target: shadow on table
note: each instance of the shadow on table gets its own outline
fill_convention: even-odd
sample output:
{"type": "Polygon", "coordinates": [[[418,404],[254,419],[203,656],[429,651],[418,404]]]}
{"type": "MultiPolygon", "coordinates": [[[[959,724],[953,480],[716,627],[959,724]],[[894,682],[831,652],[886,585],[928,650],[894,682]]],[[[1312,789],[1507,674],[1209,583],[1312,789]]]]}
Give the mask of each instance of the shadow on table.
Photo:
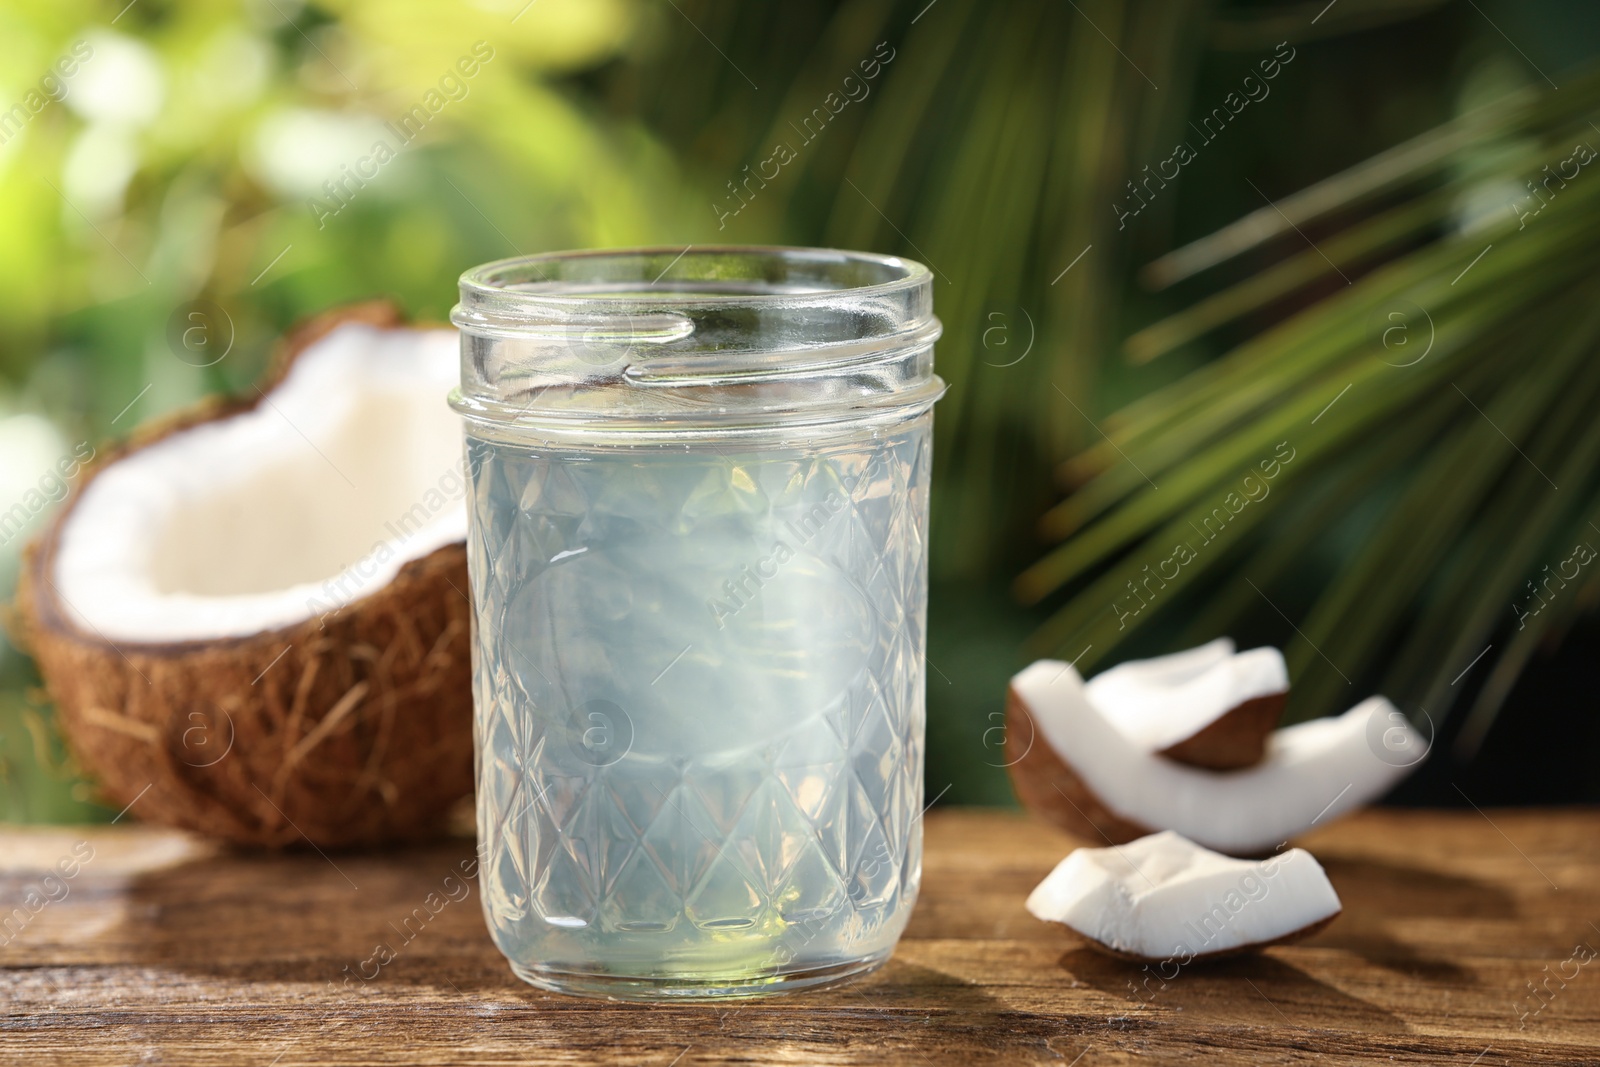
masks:
{"type": "Polygon", "coordinates": [[[1514,899],[1500,887],[1478,881],[1396,863],[1334,854],[1318,856],[1344,906],[1343,915],[1314,943],[1350,951],[1387,970],[1440,985],[1467,987],[1476,983],[1472,972],[1444,956],[1428,951],[1405,937],[1412,921],[1514,919],[1518,913],[1514,899]]]}
{"type": "MultiPolygon", "coordinates": [[[[584,1000],[545,993],[518,980],[490,939],[481,912],[477,879],[463,878],[460,866],[474,855],[470,841],[460,840],[379,852],[329,854],[228,852],[141,873],[121,886],[125,919],[116,934],[124,959],[181,973],[244,983],[311,983],[329,993],[379,994],[423,987],[507,1004],[582,1005],[584,1000]]],[[[894,957],[883,968],[856,981],[802,995],[760,1001],[772,1005],[794,1004],[840,1011],[998,1013],[1002,1007],[977,985],[894,957]]],[[[755,1001],[717,1002],[721,1012],[755,1001]]]]}
{"type": "Polygon", "coordinates": [[[474,851],[471,841],[452,840],[385,851],[331,853],[230,851],[134,876],[122,888],[126,918],[117,936],[131,962],[165,966],[178,972],[240,981],[305,982],[346,990],[393,982],[414,983],[480,972],[509,991],[528,988],[511,975],[489,938],[480,910],[477,879],[468,876],[474,851]]]}
{"type": "Polygon", "coordinates": [[[1133,1010],[1157,1012],[1182,1011],[1184,1025],[1316,1026],[1372,1033],[1406,1032],[1407,1024],[1391,1012],[1334,988],[1279,958],[1268,955],[1248,955],[1182,967],[1170,980],[1162,981],[1159,969],[1112,958],[1082,947],[1063,954],[1058,965],[1077,980],[1127,1001],[1133,1010]]]}
{"type": "Polygon", "coordinates": [[[770,999],[676,1004],[618,1004],[546,993],[518,981],[488,937],[473,881],[469,898],[447,901],[427,922],[406,921],[432,892],[440,895],[472,848],[466,841],[380,853],[331,855],[227,853],[140,874],[123,886],[125,920],[115,934],[119,955],[137,966],[159,968],[219,985],[210,992],[241,1006],[304,1011],[285,1047],[308,1050],[319,1040],[335,1041],[351,1021],[413,1035],[459,1034],[463,1040],[516,1045],[536,1059],[535,1052],[566,1055],[579,1048],[621,1059],[637,1054],[667,1062],[684,1049],[757,1050],[762,1062],[822,1062],[864,1049],[886,1062],[971,1063],[965,1052],[980,1034],[988,1055],[1014,1062],[1051,1057],[1104,1024],[1098,1015],[1016,1013],[976,984],[936,969],[893,958],[880,971],[840,986],[770,999]],[[378,945],[390,946],[393,958],[374,965],[378,945]]]}

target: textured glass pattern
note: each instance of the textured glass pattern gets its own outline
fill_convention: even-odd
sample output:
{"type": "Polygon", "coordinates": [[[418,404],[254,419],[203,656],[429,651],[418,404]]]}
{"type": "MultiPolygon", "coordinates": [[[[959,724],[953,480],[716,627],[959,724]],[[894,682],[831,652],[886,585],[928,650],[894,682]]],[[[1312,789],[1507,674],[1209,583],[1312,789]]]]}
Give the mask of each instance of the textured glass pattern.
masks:
{"type": "Polygon", "coordinates": [[[475,675],[483,903],[495,941],[519,969],[747,985],[767,978],[880,957],[889,951],[908,918],[920,878],[929,416],[831,444],[756,448],[734,442],[555,452],[468,438],[473,485],[470,558],[477,627],[475,675]]]}

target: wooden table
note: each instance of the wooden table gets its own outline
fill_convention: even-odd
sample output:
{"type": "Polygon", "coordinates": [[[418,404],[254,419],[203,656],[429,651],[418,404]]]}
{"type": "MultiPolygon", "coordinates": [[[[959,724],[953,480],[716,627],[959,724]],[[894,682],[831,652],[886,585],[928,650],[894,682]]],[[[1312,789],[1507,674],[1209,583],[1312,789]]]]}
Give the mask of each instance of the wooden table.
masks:
{"type": "Polygon", "coordinates": [[[1344,916],[1311,942],[1186,972],[1136,993],[1139,968],[1090,953],[1069,931],[1032,920],[1021,906],[1026,893],[1075,842],[1019,814],[959,809],[929,815],[923,896],[896,956],[880,973],[843,988],[760,1001],[690,1006],[628,1006],[547,995],[515,981],[487,937],[475,896],[448,904],[373,979],[342,982],[446,876],[472,849],[466,840],[387,854],[233,854],[179,833],[135,827],[0,830],[0,899],[11,909],[35,886],[55,896],[0,939],[0,1062],[37,1064],[574,1063],[674,1064],[739,1063],[942,1064],[1325,1063],[1600,1064],[1600,912],[1600,820],[1594,811],[1368,812],[1307,837],[1345,902],[1344,916]],[[75,847],[94,851],[70,879],[42,880],[75,847]]]}

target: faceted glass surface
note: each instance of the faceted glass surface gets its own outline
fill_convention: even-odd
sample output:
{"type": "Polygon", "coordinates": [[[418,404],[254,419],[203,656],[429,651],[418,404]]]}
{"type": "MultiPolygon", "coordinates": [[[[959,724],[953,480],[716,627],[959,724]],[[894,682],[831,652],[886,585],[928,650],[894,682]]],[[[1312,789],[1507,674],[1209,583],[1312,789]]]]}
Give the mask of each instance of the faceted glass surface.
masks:
{"type": "Polygon", "coordinates": [[[929,415],[853,437],[780,448],[735,441],[547,451],[468,437],[473,484],[469,551],[476,617],[475,661],[482,897],[493,938],[523,976],[559,985],[584,976],[640,980],[656,991],[742,992],[886,957],[909,917],[920,879],[929,415]]]}

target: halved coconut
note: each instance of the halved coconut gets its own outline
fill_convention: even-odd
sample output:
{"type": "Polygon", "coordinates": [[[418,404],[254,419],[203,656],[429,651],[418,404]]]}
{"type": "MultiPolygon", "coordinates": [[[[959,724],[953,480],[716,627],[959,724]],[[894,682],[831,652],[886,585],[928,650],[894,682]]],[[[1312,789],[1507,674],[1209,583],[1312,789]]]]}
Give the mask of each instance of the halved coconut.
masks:
{"type": "Polygon", "coordinates": [[[457,337],[451,328],[407,328],[388,304],[366,304],[325,315],[290,334],[266,383],[242,402],[212,402],[103,453],[77,493],[31,550],[19,594],[27,634],[72,747],[115,805],[132,805],[131,815],[250,843],[344,845],[418,836],[442,824],[449,804],[472,789],[472,743],[463,469],[459,426],[445,399],[458,373],[457,337]]]}
{"type": "Polygon", "coordinates": [[[1091,702],[1082,679],[1070,664],[1045,660],[1033,664],[1011,679],[1007,712],[1007,757],[1014,786],[1024,805],[1080,836],[1122,843],[1158,830],[1174,830],[1208,848],[1235,855],[1261,855],[1316,824],[1333,819],[1384,793],[1426,755],[1427,744],[1383,697],[1372,697],[1341,715],[1279,729],[1270,736],[1263,761],[1245,770],[1218,772],[1177,764],[1132,741],[1091,702]]]}
{"type": "Polygon", "coordinates": [[[1027,898],[1026,907],[1038,919],[1066,924],[1101,952],[1140,962],[1174,962],[1181,965],[1298,940],[1317,932],[1339,915],[1342,906],[1321,865],[1305,850],[1292,849],[1258,862],[1230,858],[1199,846],[1176,833],[1166,830],[1114,848],[1078,848],[1061,861],[1027,898]]]}
{"type": "Polygon", "coordinates": [[[1218,770],[1238,769],[1256,764],[1264,757],[1266,742],[1282,714],[1288,688],[1287,669],[1281,652],[1269,646],[1236,653],[1232,640],[1224,637],[1190,650],[1157,658],[1124,662],[1088,680],[1087,697],[1125,734],[1147,749],[1189,765],[1218,770]]]}

